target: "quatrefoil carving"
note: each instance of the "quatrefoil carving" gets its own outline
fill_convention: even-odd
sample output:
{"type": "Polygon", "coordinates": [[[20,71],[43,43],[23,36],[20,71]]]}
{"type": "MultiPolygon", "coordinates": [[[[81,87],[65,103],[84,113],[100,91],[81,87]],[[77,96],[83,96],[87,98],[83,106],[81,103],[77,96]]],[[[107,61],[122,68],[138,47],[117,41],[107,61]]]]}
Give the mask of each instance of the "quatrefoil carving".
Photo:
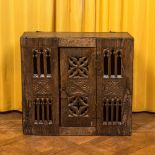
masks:
{"type": "Polygon", "coordinates": [[[69,116],[74,117],[79,117],[81,116],[86,117],[88,116],[87,112],[88,114],[88,97],[84,96],[72,96],[68,98],[69,105],[68,103],[69,110],[69,114],[70,112],[69,116]]]}
{"type": "Polygon", "coordinates": [[[69,78],[88,78],[88,58],[86,57],[70,57],[69,60],[69,68],[68,72],[69,74],[69,78]]]}

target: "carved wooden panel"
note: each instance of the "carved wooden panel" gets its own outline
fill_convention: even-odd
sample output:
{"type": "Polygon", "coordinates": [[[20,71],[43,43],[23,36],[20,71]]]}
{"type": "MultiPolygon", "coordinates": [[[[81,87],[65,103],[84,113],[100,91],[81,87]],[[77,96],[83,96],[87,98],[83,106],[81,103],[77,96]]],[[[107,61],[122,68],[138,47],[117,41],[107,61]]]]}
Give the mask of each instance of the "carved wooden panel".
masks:
{"type": "Polygon", "coordinates": [[[50,79],[46,79],[42,78],[43,79],[33,79],[33,93],[35,96],[39,96],[44,95],[42,96],[47,95],[51,95],[52,90],[51,87],[51,80],[50,79]]]}
{"type": "Polygon", "coordinates": [[[88,78],[88,58],[86,57],[69,57],[68,64],[69,62],[69,68],[68,70],[69,78],[88,78]]]}
{"type": "Polygon", "coordinates": [[[61,84],[61,125],[64,126],[89,126],[95,126],[96,124],[96,119],[95,121],[96,115],[96,91],[96,87],[95,64],[95,59],[96,55],[95,48],[61,48],[60,51],[60,62],[61,84]]]}
{"type": "Polygon", "coordinates": [[[97,119],[97,126],[98,134],[103,135],[130,135],[131,133],[131,113],[132,111],[131,106],[131,102],[132,86],[128,84],[133,82],[132,81],[132,49],[132,40],[116,40],[102,39],[98,39],[97,42],[97,119]],[[128,100],[125,98],[129,98],[128,100]],[[130,52],[130,57],[129,55],[130,52]]]}
{"type": "Polygon", "coordinates": [[[22,87],[23,121],[23,134],[42,135],[131,135],[132,96],[133,74],[133,38],[127,33],[51,33],[39,32],[37,33],[25,33],[21,38],[22,70],[22,87]]]}
{"type": "Polygon", "coordinates": [[[23,44],[22,51],[22,78],[23,84],[23,107],[24,109],[23,118],[24,133],[27,134],[35,134],[44,133],[47,135],[51,133],[55,133],[59,132],[54,130],[58,128],[59,120],[59,99],[58,80],[57,82],[58,76],[58,52],[58,48],[55,48],[55,44],[53,47],[53,41],[56,45],[56,40],[54,39],[49,39],[45,39],[39,40],[38,38],[33,40],[25,38],[25,39],[21,40],[21,44],[23,44]],[[47,125],[51,126],[51,131],[43,132],[45,131],[40,131],[35,127],[37,126],[42,128],[42,130],[46,130],[47,126],[47,125]],[[52,44],[47,42],[52,40],[52,44]],[[52,46],[45,46],[51,44],[52,46]],[[29,104],[29,106],[27,106],[27,101],[29,104]],[[33,42],[32,45],[30,42],[33,42]],[[31,48],[29,45],[31,44],[31,48]],[[40,127],[43,126],[44,124],[44,127],[40,127]]]}
{"type": "Polygon", "coordinates": [[[114,96],[121,97],[125,94],[123,94],[124,92],[124,87],[126,87],[126,80],[122,78],[123,79],[104,79],[102,85],[103,83],[102,87],[102,91],[104,95],[105,96],[109,96],[113,97],[114,96]]]}
{"type": "Polygon", "coordinates": [[[75,95],[77,96],[72,96],[68,97],[68,103],[69,103],[68,105],[69,109],[69,113],[68,117],[88,117],[88,106],[89,108],[88,103],[88,98],[87,96],[75,95]]]}

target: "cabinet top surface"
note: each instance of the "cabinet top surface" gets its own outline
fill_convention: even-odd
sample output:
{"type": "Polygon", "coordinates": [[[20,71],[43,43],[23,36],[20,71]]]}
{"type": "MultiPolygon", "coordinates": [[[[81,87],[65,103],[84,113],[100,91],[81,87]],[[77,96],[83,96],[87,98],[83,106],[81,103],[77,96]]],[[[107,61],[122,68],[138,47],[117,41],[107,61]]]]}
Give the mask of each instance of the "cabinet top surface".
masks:
{"type": "Polygon", "coordinates": [[[24,35],[23,33],[22,38],[110,38],[108,39],[115,38],[129,39],[133,39],[133,38],[128,32],[24,32],[24,35]]]}

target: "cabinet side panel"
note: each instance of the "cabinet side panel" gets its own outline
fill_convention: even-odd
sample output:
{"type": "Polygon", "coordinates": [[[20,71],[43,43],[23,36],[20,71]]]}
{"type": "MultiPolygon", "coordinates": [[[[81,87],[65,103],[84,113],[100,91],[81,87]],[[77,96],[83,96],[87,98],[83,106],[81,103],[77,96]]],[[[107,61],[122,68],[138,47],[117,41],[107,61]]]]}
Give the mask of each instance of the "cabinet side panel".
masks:
{"type": "Polygon", "coordinates": [[[132,107],[131,109],[132,99],[132,82],[133,68],[132,70],[133,62],[133,40],[127,39],[105,39],[99,38],[101,39],[97,39],[97,131],[99,135],[130,135],[131,133],[132,107]]]}

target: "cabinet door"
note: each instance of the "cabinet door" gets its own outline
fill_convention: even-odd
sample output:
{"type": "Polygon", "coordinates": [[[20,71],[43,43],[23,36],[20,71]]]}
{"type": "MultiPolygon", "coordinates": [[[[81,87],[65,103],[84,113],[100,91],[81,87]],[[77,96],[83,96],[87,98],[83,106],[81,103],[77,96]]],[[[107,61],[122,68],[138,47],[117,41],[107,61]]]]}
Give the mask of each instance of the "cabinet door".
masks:
{"type": "Polygon", "coordinates": [[[39,38],[41,39],[35,38],[21,38],[22,58],[22,71],[23,93],[23,126],[25,134],[35,134],[46,135],[57,134],[58,130],[59,120],[59,100],[58,77],[58,56],[57,39],[53,38],[39,38]]]}
{"type": "Polygon", "coordinates": [[[61,99],[61,106],[60,110],[61,116],[61,126],[68,127],[91,127],[96,126],[96,71],[95,67],[96,57],[96,48],[60,48],[60,67],[61,99]]]}
{"type": "Polygon", "coordinates": [[[131,106],[132,84],[132,76],[133,44],[133,40],[127,39],[97,39],[97,63],[98,61],[97,68],[97,130],[99,135],[131,135],[131,115],[132,111],[131,106]]]}

